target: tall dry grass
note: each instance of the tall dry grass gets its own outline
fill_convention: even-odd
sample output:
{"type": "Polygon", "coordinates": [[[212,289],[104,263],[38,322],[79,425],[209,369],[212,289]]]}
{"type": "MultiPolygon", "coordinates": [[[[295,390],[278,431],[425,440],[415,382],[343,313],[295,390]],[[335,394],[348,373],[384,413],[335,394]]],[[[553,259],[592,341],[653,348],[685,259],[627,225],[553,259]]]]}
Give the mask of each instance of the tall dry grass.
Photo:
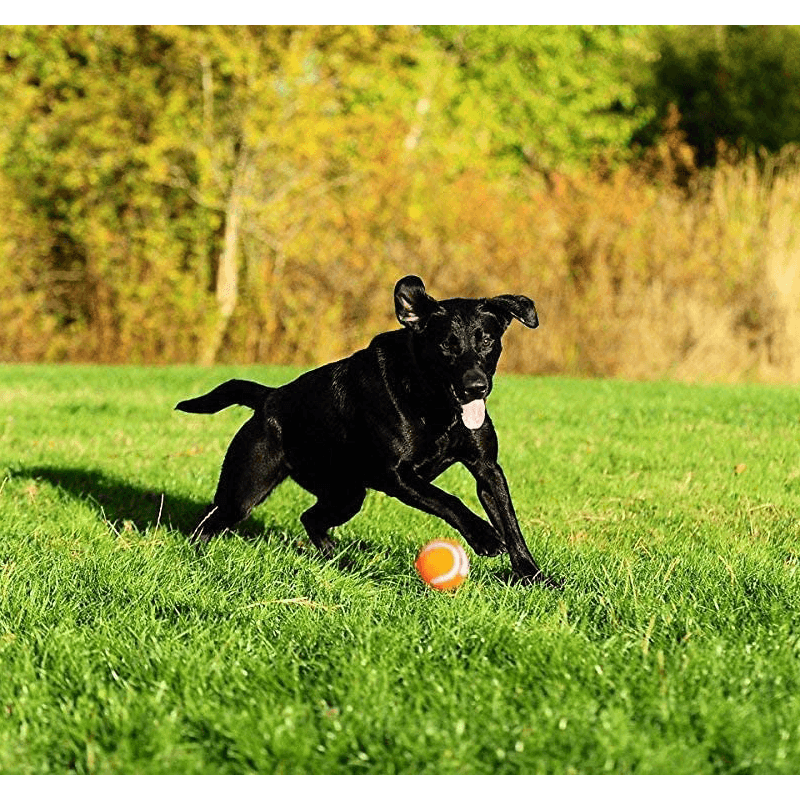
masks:
{"type": "MultiPolygon", "coordinates": [[[[290,196],[266,206],[250,201],[242,243],[241,293],[222,348],[223,361],[317,363],[338,357],[366,344],[375,333],[394,325],[391,292],[395,280],[411,271],[422,276],[434,296],[527,293],[536,300],[543,325],[535,334],[512,328],[503,366],[511,371],[693,380],[739,380],[795,381],[800,377],[800,151],[791,148],[772,158],[721,159],[714,171],[697,173],[681,142],[668,140],[650,161],[612,171],[600,170],[528,190],[476,173],[448,174],[434,163],[415,163],[388,137],[369,168],[310,197],[290,196]]],[[[83,245],[93,279],[85,285],[87,315],[67,320],[51,296],[65,268],[54,262],[46,228],[18,207],[12,193],[0,193],[0,360],[195,361],[214,314],[213,284],[196,259],[179,259],[180,247],[171,245],[168,227],[139,232],[129,219],[123,229],[99,229],[83,245]]]]}

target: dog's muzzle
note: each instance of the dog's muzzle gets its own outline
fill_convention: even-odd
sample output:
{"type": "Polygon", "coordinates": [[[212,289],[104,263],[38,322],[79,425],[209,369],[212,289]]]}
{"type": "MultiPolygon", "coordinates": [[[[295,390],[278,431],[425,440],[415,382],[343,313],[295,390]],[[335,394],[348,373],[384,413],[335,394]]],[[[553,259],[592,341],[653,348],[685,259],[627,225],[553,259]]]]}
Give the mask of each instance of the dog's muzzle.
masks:
{"type": "Polygon", "coordinates": [[[485,399],[489,390],[489,381],[485,374],[477,369],[470,369],[465,372],[462,380],[465,402],[461,403],[461,416],[463,424],[469,429],[476,430],[483,425],[485,418],[485,399]]]}

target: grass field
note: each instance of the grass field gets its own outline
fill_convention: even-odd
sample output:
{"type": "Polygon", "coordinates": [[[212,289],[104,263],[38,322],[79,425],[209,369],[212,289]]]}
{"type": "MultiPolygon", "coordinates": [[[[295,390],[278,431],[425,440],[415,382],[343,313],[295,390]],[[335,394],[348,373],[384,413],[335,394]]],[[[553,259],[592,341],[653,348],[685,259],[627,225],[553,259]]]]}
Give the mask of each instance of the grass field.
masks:
{"type": "MultiPolygon", "coordinates": [[[[501,458],[530,548],[543,567],[567,581],[562,591],[508,585],[509,560],[473,558],[470,578],[455,594],[437,594],[418,581],[412,561],[424,541],[451,533],[443,522],[371,493],[360,515],[335,533],[345,559],[325,563],[315,555],[298,520],[311,497],[287,481],[237,534],[215,540],[198,558],[182,533],[212,496],[225,447],[247,413],[239,408],[202,418],[171,411],[175,402],[236,375],[278,384],[296,373],[287,369],[110,368],[0,365],[0,773],[798,773],[800,763],[800,391],[793,387],[684,385],[499,376],[489,407],[500,436],[501,458]]],[[[438,481],[478,509],[468,473],[455,467],[438,481]]]]}

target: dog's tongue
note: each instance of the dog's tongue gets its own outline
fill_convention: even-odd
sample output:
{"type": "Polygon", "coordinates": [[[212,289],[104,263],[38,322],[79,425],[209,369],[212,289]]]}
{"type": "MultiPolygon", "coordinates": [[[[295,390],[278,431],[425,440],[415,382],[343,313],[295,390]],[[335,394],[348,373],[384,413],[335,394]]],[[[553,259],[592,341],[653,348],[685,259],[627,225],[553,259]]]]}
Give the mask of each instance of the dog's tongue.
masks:
{"type": "Polygon", "coordinates": [[[485,417],[485,403],[483,399],[476,399],[466,404],[461,407],[462,417],[462,421],[467,428],[473,430],[480,428],[484,421],[485,417]]]}

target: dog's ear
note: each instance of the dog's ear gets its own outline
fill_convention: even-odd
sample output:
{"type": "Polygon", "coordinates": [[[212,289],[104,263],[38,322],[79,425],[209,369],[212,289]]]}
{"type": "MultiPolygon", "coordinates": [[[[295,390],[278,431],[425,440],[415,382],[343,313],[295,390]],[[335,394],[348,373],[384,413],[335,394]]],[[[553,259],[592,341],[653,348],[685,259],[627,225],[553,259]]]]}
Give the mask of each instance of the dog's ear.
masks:
{"type": "Polygon", "coordinates": [[[440,309],[439,303],[426,293],[423,282],[419,277],[411,275],[403,278],[397,282],[394,292],[395,311],[398,321],[403,325],[415,330],[422,329],[430,315],[440,309]]]}
{"type": "Polygon", "coordinates": [[[500,295],[486,301],[491,310],[496,312],[505,318],[507,326],[511,322],[511,318],[515,318],[531,329],[539,326],[538,317],[533,300],[521,295],[500,295]]]}

